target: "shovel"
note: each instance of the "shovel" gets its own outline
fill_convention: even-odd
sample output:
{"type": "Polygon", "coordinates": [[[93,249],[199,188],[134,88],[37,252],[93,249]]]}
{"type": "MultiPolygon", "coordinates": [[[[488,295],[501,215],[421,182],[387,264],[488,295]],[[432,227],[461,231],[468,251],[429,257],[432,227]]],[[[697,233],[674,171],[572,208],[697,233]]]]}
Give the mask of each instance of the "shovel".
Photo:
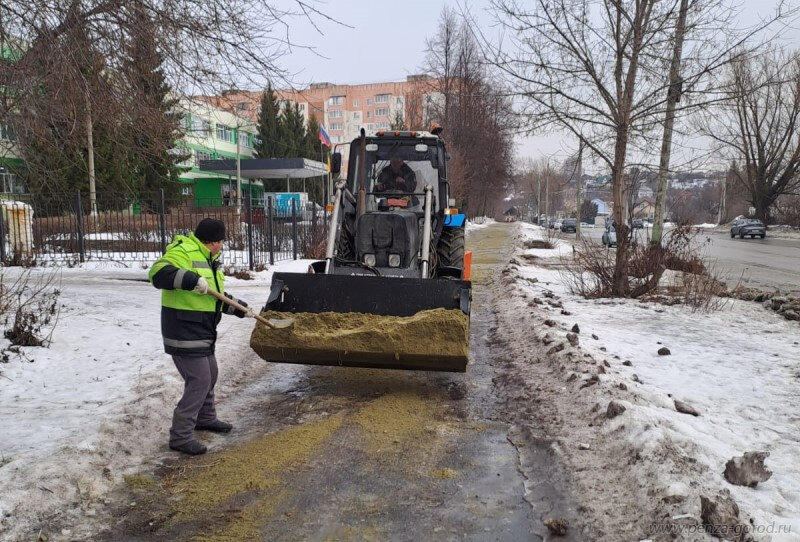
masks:
{"type": "Polygon", "coordinates": [[[214,290],[208,289],[207,293],[218,300],[231,306],[237,310],[242,311],[246,316],[254,318],[272,329],[283,329],[293,326],[295,320],[289,319],[267,319],[256,313],[250,309],[214,290]]]}

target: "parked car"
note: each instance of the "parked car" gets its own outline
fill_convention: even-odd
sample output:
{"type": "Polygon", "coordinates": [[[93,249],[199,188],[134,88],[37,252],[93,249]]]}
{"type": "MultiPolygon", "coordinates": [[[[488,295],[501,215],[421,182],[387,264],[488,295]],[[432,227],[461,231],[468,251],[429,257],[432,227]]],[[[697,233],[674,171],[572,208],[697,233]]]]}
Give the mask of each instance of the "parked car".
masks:
{"type": "Polygon", "coordinates": [[[553,222],[553,227],[555,230],[559,230],[560,229],[562,224],[562,220],[560,219],[558,219],[553,222]]]}
{"type": "Polygon", "coordinates": [[[737,235],[742,239],[749,235],[752,238],[759,237],[764,240],[766,233],[766,227],[760,220],[754,219],[741,219],[733,222],[730,231],[731,238],[735,238],[737,235]]]}
{"type": "Polygon", "coordinates": [[[602,236],[602,241],[603,245],[609,247],[617,245],[616,233],[615,228],[613,224],[608,224],[602,236]]]}
{"type": "Polygon", "coordinates": [[[560,227],[561,232],[569,232],[576,233],[577,223],[576,219],[572,219],[568,218],[563,220],[560,227]]]}
{"type": "Polygon", "coordinates": [[[634,219],[632,222],[632,228],[635,229],[643,229],[644,227],[644,223],[642,219],[634,219]]]}

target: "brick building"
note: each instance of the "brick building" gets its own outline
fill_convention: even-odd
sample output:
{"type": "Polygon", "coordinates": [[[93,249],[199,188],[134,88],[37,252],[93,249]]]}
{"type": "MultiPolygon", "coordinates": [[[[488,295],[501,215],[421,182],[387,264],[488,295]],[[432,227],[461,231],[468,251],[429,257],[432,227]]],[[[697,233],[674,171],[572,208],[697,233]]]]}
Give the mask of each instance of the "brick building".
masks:
{"type": "MultiPolygon", "coordinates": [[[[430,123],[432,107],[441,100],[441,95],[434,90],[434,79],[424,75],[411,75],[405,81],[361,84],[355,85],[339,85],[328,83],[315,83],[302,90],[276,90],[279,100],[284,100],[298,104],[307,123],[310,114],[314,115],[318,121],[324,125],[333,143],[346,143],[357,137],[363,127],[368,134],[389,129],[399,114],[410,129],[426,129],[430,123]]],[[[260,106],[261,91],[248,91],[230,90],[219,96],[202,98],[218,107],[226,109],[256,121],[260,106]]]]}

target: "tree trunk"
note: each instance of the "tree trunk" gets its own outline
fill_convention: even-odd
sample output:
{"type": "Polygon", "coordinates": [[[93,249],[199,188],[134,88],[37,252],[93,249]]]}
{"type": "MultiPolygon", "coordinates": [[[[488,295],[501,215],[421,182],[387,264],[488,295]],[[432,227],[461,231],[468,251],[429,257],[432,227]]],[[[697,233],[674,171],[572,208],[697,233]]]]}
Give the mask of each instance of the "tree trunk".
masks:
{"type": "Polygon", "coordinates": [[[612,295],[623,297],[627,295],[628,286],[627,267],[627,255],[628,243],[624,212],[624,195],[623,191],[624,179],[624,170],[627,146],[628,128],[626,124],[620,124],[617,130],[614,163],[612,167],[613,215],[613,221],[615,225],[617,247],[613,280],[612,295]]]}
{"type": "Polygon", "coordinates": [[[663,235],[664,209],[666,199],[667,183],[667,177],[669,169],[672,138],[676,105],[680,98],[680,69],[685,31],[685,24],[688,6],[688,0],[681,0],[679,14],[675,34],[675,40],[672,60],[671,60],[666,108],[666,114],[659,167],[657,192],[651,241],[652,245],[660,245],[663,235]]]}

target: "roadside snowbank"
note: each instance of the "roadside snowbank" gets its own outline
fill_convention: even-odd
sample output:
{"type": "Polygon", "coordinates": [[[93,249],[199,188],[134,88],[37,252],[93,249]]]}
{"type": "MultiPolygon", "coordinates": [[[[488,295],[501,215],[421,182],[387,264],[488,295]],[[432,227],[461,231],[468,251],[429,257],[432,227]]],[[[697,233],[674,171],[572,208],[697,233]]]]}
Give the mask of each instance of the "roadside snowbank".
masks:
{"type": "MultiPolygon", "coordinates": [[[[135,471],[140,464],[168,453],[165,445],[172,411],[183,386],[169,356],[163,353],[159,324],[160,294],[146,282],[146,269],[99,267],[93,261],[82,268],[62,269],[60,318],[50,348],[22,348],[19,355],[11,354],[9,363],[0,363],[0,418],[4,423],[0,448],[0,539],[32,539],[40,521],[56,512],[81,514],[102,503],[101,498],[124,473],[135,471]]],[[[220,378],[218,398],[222,400],[233,392],[237,384],[265,367],[260,361],[246,355],[252,321],[225,317],[219,326],[220,378]]],[[[265,303],[273,271],[305,272],[311,260],[281,262],[266,272],[253,273],[253,281],[227,277],[225,288],[255,307],[265,303]]],[[[22,272],[18,267],[4,270],[8,279],[22,272]]],[[[49,273],[53,270],[33,269],[31,273],[49,273]]],[[[9,342],[3,338],[0,348],[5,348],[9,342]]]]}
{"type": "Polygon", "coordinates": [[[495,220],[491,218],[485,217],[475,217],[466,221],[465,228],[466,232],[487,227],[495,222],[495,220]]]}
{"type": "MultiPolygon", "coordinates": [[[[557,315],[548,316],[564,330],[579,325],[581,348],[596,358],[610,362],[609,375],[601,375],[600,381],[615,387],[622,382],[634,396],[624,403],[628,411],[603,426],[607,436],[621,435],[644,457],[658,457],[666,450],[678,457],[688,457],[705,471],[701,479],[684,479],[684,474],[665,467],[657,470],[654,493],[676,487],[692,487],[694,492],[728,488],[744,513],[751,516],[756,526],[783,526],[784,534],[773,534],[771,540],[800,540],[800,463],[797,459],[800,437],[797,430],[800,405],[797,384],[800,373],[800,330],[795,323],[784,320],[753,303],[741,302],[730,303],[721,311],[709,314],[693,313],[680,306],[661,306],[630,300],[587,300],[568,293],[560,270],[522,264],[518,271],[518,287],[530,295],[554,294],[563,306],[557,315]],[[767,467],[774,471],[772,478],[753,489],[731,485],[722,476],[726,461],[749,451],[768,451],[767,467]],[[676,412],[673,399],[687,402],[701,413],[696,417],[676,412]],[[656,353],[663,345],[671,349],[671,355],[661,356],[656,353]]],[[[686,499],[684,512],[699,518],[699,500],[686,499]]],[[[521,230],[527,239],[539,238],[536,231],[524,226],[521,230]]]]}

